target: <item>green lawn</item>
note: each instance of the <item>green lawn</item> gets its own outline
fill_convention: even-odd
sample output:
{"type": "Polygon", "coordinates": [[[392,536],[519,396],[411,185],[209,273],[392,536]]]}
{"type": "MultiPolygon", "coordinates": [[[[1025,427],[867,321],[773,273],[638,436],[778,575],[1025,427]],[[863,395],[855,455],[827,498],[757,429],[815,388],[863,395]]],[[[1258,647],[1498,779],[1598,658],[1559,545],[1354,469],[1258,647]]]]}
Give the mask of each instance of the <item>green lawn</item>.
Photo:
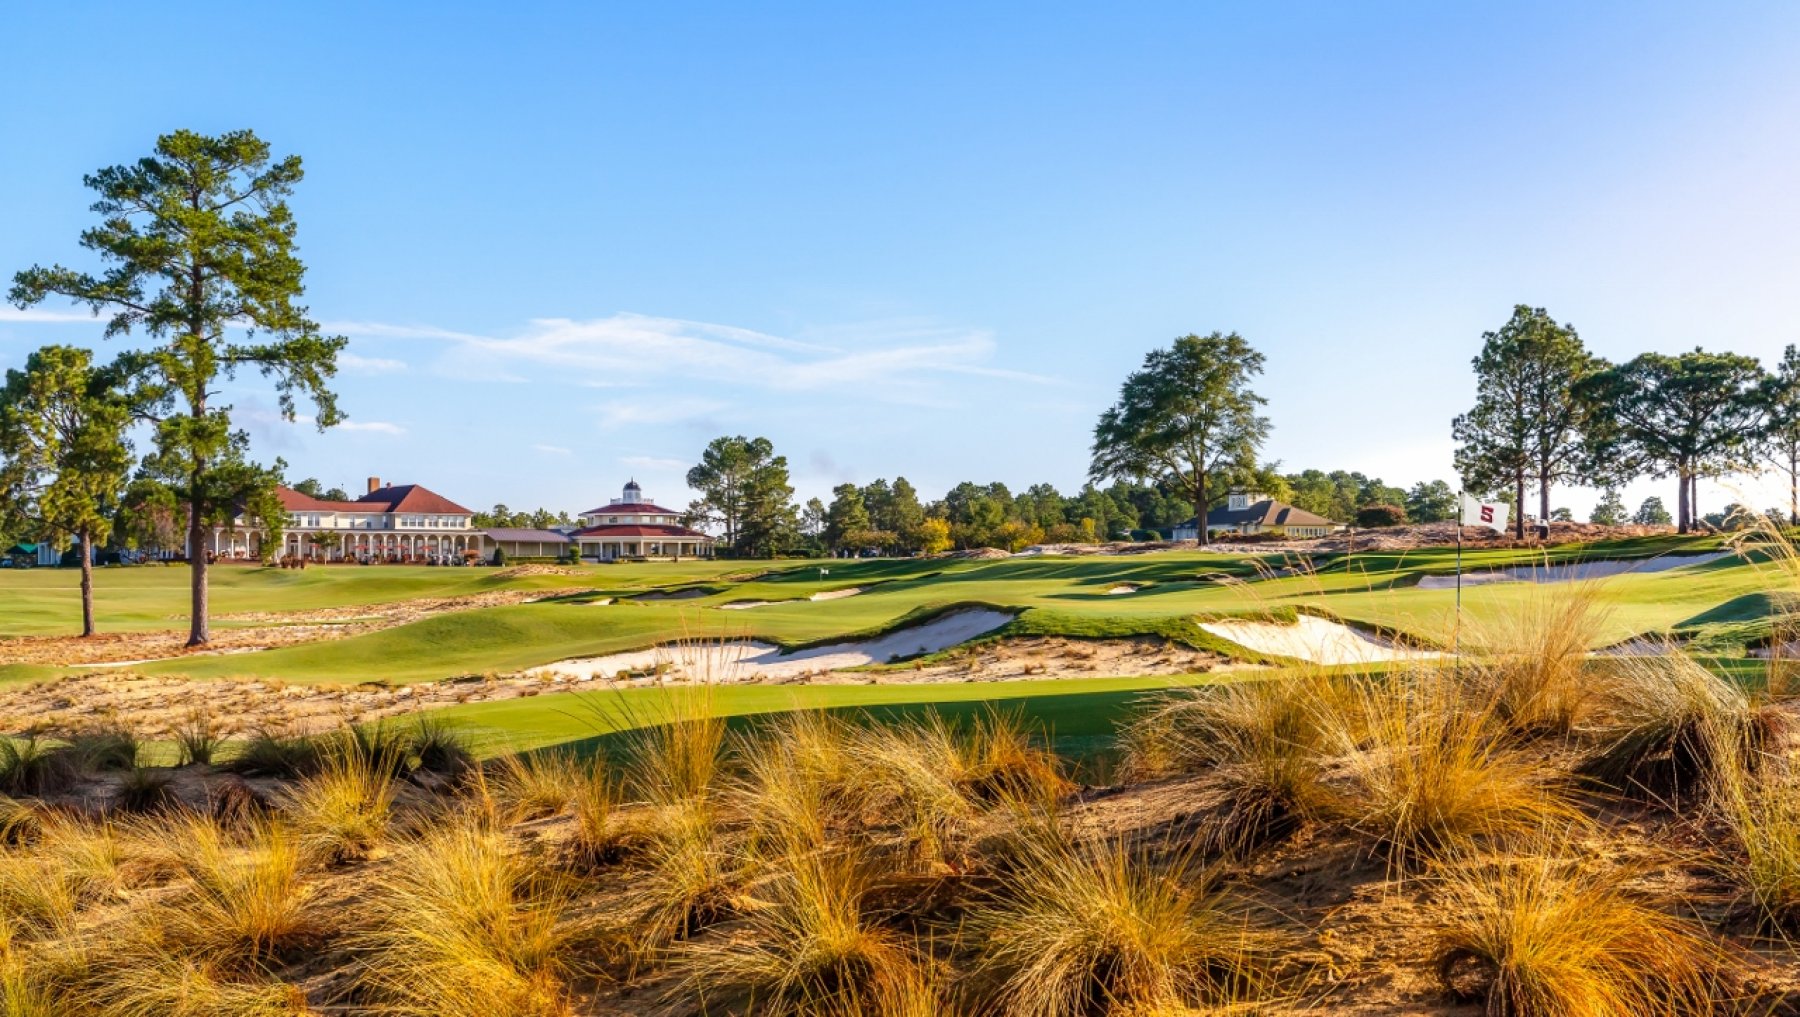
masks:
{"type": "MultiPolygon", "coordinates": [[[[198,677],[253,676],[300,682],[413,681],[517,669],[563,659],[681,640],[753,637],[795,647],[880,631],[959,604],[983,604],[1019,613],[1010,631],[1092,637],[1157,634],[1208,644],[1195,618],[1262,613],[1284,616],[1298,607],[1437,643],[1447,642],[1453,616],[1454,591],[1418,588],[1419,578],[1453,569],[1453,551],[1438,549],[1404,555],[1364,553],[1325,561],[1315,573],[1274,577],[1285,560],[1187,552],[1116,556],[786,563],[705,562],[584,567],[580,575],[501,579],[493,570],[404,567],[313,568],[302,572],[231,567],[216,570],[214,601],[218,613],[355,607],[399,600],[505,589],[593,588],[594,595],[447,614],[357,637],[240,655],[196,657],[141,666],[138,670],[198,677]],[[636,594],[700,587],[706,594],[694,599],[637,601],[636,594]],[[866,592],[842,599],[811,601],[809,595],[854,586],[866,592]],[[777,602],[751,611],[719,610],[720,605],[745,600],[777,602]],[[1106,592],[1124,583],[1141,589],[1119,597],[1106,592]]],[[[1599,643],[1676,630],[1716,637],[1720,653],[1763,631],[1789,583],[1777,568],[1733,558],[1712,565],[1612,578],[1603,585],[1607,616],[1599,643]]],[[[183,568],[106,569],[99,575],[101,627],[180,627],[186,592],[183,568]]],[[[9,633],[66,631],[74,618],[74,572],[42,570],[0,574],[0,598],[21,608],[3,613],[9,633]]],[[[1500,618],[1545,589],[1521,583],[1466,588],[1463,603],[1469,624],[1500,618]]],[[[1634,556],[1717,547],[1716,540],[1658,538],[1564,551],[1555,558],[1634,556]]],[[[1544,562],[1542,554],[1471,551],[1464,562],[1470,569],[1544,562]]],[[[50,669],[0,666],[0,681],[46,678],[50,669]]]]}

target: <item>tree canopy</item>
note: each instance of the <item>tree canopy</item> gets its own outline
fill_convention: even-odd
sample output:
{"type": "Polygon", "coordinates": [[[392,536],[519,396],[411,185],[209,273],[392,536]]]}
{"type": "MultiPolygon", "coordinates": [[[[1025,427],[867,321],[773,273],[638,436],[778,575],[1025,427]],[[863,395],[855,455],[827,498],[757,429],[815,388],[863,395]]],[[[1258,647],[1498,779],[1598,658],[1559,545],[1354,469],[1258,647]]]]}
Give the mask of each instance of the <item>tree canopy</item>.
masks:
{"type": "Polygon", "coordinates": [[[29,355],[23,370],[8,370],[4,388],[0,388],[0,515],[10,521],[0,529],[15,529],[44,539],[68,535],[78,539],[81,571],[82,636],[95,634],[92,586],[93,548],[110,536],[132,457],[125,433],[131,419],[119,370],[95,368],[90,350],[65,346],[46,346],[29,355]]]}
{"type": "Polygon", "coordinates": [[[286,200],[303,176],[300,157],[272,158],[270,146],[248,130],[211,136],[184,130],[159,137],[152,153],[132,164],[107,167],[83,179],[98,197],[92,208],[102,221],[81,233],[80,244],[107,266],[97,274],[58,265],[17,272],[9,299],[22,308],[60,295],[108,316],[108,338],[143,331],[158,342],[145,354],[139,379],[164,473],[182,475],[181,493],[188,503],[192,599],[189,646],[209,640],[206,557],[201,552],[205,523],[233,510],[232,504],[208,499],[239,494],[246,464],[244,443],[235,437],[227,407],[215,403],[217,381],[251,368],[272,381],[281,415],[294,421],[301,400],[311,404],[315,424],[323,430],[343,418],[329,385],[345,338],[322,335],[302,304],[304,268],[295,251],[296,225],[286,200]]]}
{"type": "Polygon", "coordinates": [[[1517,304],[1509,321],[1500,330],[1483,334],[1483,349],[1472,361],[1477,380],[1477,399],[1471,410],[1453,420],[1452,433],[1459,445],[1454,459],[1467,489],[1513,488],[1515,536],[1523,536],[1526,483],[1535,482],[1539,493],[1538,518],[1550,517],[1550,492],[1554,484],[1583,480],[1587,474],[1590,426],[1599,421],[1592,402],[1581,397],[1578,386],[1603,366],[1585,348],[1572,325],[1558,324],[1544,309],[1517,304]]]}
{"type": "Polygon", "coordinates": [[[702,453],[701,462],[687,472],[687,486],[701,493],[689,506],[688,518],[697,524],[713,526],[723,532],[723,544],[731,553],[747,557],[773,556],[787,550],[799,536],[800,518],[793,497],[786,457],[777,454],[767,438],[741,436],[716,438],[702,453]]]}
{"type": "MultiPolygon", "coordinates": [[[[1203,514],[1208,504],[1208,474],[1225,469],[1255,469],[1257,453],[1269,434],[1270,423],[1258,410],[1267,401],[1250,389],[1251,379],[1263,371],[1264,356],[1236,333],[1207,335],[1178,337],[1169,348],[1150,351],[1141,369],[1126,378],[1117,403],[1103,413],[1094,430],[1089,476],[1092,480],[1168,478],[1190,492],[1195,511],[1203,514]]],[[[1198,527],[1201,544],[1207,541],[1206,526],[1198,527]]]]}
{"type": "Polygon", "coordinates": [[[1649,352],[1593,375],[1583,383],[1583,395],[1611,420],[1611,428],[1596,444],[1597,454],[1614,463],[1618,472],[1641,471],[1659,477],[1674,475],[1678,481],[1676,522],[1681,532],[1688,532],[1694,523],[1693,498],[1700,476],[1715,476],[1749,463],[1766,413],[1766,376],[1756,359],[1732,353],[1711,353],[1699,349],[1675,356],[1649,352]]]}

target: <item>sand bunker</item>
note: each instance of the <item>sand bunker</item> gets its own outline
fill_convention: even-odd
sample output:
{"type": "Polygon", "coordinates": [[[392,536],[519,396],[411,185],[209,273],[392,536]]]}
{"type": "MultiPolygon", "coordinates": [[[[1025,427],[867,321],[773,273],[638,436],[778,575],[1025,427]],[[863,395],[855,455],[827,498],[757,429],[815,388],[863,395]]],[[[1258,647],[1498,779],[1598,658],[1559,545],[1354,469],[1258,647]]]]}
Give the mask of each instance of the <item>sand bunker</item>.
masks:
{"type": "Polygon", "coordinates": [[[641,594],[633,598],[638,601],[645,602],[695,599],[710,595],[715,591],[703,588],[691,588],[673,591],[654,591],[641,594]]]}
{"type": "MultiPolygon", "coordinates": [[[[1699,554],[1667,555],[1646,559],[1590,561],[1570,564],[1525,566],[1463,574],[1463,586],[1510,582],[1552,583],[1602,579],[1625,574],[1652,574],[1692,565],[1706,564],[1733,555],[1733,551],[1719,551],[1699,554]]],[[[1440,589],[1455,588],[1455,576],[1423,576],[1417,586],[1422,589],[1440,589]]]]}
{"type": "Polygon", "coordinates": [[[1255,621],[1219,621],[1198,623],[1203,630],[1259,653],[1288,657],[1323,664],[1358,664],[1441,657],[1441,652],[1410,648],[1329,619],[1302,614],[1294,625],[1255,621]]]}
{"type": "Polygon", "coordinates": [[[525,671],[526,675],[562,675],[581,680],[610,679],[623,674],[663,680],[701,679],[717,682],[741,682],[756,678],[778,681],[815,673],[874,664],[946,649],[999,628],[1012,620],[1012,614],[988,609],[969,609],[946,614],[919,625],[907,627],[870,640],[828,645],[786,653],[770,644],[747,640],[688,647],[668,646],[596,657],[569,659],[525,671]]]}
{"type": "Polygon", "coordinates": [[[863,588],[856,587],[814,593],[808,599],[812,601],[827,601],[841,599],[858,595],[864,592],[863,588]]]}
{"type": "Polygon", "coordinates": [[[1122,584],[1113,587],[1107,590],[1106,594],[1110,596],[1125,595],[1136,593],[1140,588],[1137,586],[1129,584],[1122,584]]]}
{"type": "Polygon", "coordinates": [[[754,600],[738,601],[719,605],[721,610],[745,610],[768,606],[778,603],[780,601],[754,600]]]}

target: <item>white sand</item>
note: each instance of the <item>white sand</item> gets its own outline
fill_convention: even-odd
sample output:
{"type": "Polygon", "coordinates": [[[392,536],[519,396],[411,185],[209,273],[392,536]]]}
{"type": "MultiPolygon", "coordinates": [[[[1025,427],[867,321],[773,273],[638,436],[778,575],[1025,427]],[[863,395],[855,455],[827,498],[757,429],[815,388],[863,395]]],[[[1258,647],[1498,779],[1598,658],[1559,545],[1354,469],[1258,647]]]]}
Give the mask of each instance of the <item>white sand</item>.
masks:
{"type": "Polygon", "coordinates": [[[588,606],[608,606],[614,604],[614,598],[608,597],[604,597],[588,602],[588,606]]]}
{"type": "Polygon", "coordinates": [[[859,587],[853,587],[836,590],[819,592],[811,595],[809,599],[813,601],[827,601],[841,599],[858,595],[865,591],[859,587]]]}
{"type": "MultiPolygon", "coordinates": [[[[1542,584],[1600,579],[1625,574],[1654,574],[1692,565],[1701,565],[1727,557],[1735,552],[1718,551],[1699,554],[1667,555],[1646,559],[1592,561],[1562,565],[1521,566],[1498,570],[1463,574],[1464,587],[1492,583],[1522,581],[1542,584]]],[[[1424,576],[1417,585],[1423,589],[1453,589],[1457,582],[1453,576],[1424,576]]]]}
{"type": "Polygon", "coordinates": [[[609,679],[624,671],[645,671],[667,666],[663,679],[699,679],[717,682],[740,682],[756,677],[777,680],[813,673],[867,665],[946,649],[996,629],[1012,620],[1012,614],[986,609],[968,609],[945,614],[923,624],[898,630],[872,640],[823,646],[787,653],[769,644],[746,640],[688,647],[667,646],[595,657],[570,659],[526,670],[527,675],[563,675],[579,680],[609,679]]]}
{"type": "Polygon", "coordinates": [[[1331,620],[1301,613],[1295,625],[1253,621],[1219,621],[1198,623],[1203,630],[1257,652],[1328,664],[1356,664],[1442,657],[1441,652],[1408,648],[1331,620]]]}
{"type": "Polygon", "coordinates": [[[660,591],[654,591],[637,595],[634,599],[641,601],[657,601],[694,599],[707,596],[712,592],[704,589],[684,589],[670,592],[660,591]]]}
{"type": "Polygon", "coordinates": [[[1126,595],[1136,593],[1140,587],[1128,584],[1122,584],[1113,587],[1106,591],[1106,595],[1126,595]]]}
{"type": "Polygon", "coordinates": [[[746,610],[769,606],[779,602],[762,600],[747,600],[727,603],[718,606],[723,610],[746,610]]]}

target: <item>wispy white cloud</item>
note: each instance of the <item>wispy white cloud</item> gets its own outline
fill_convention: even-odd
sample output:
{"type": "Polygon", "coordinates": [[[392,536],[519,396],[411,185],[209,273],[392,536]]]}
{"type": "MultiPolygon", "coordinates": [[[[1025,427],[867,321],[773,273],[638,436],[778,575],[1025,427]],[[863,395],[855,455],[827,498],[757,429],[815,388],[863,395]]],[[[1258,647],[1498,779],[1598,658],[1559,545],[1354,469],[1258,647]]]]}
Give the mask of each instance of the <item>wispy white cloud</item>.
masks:
{"type": "Polygon", "coordinates": [[[25,309],[21,309],[8,305],[0,305],[0,322],[47,323],[91,323],[105,320],[85,311],[59,311],[34,307],[25,309]]]}
{"type": "Polygon", "coordinates": [[[567,456],[572,455],[572,450],[566,447],[550,444],[537,443],[530,446],[535,450],[542,453],[559,456],[567,456]]]}
{"type": "Polygon", "coordinates": [[[335,426],[339,429],[349,432],[375,433],[393,436],[403,435],[407,433],[406,428],[401,425],[385,421],[371,421],[345,420],[335,426]]]}
{"type": "Polygon", "coordinates": [[[513,380],[533,367],[552,369],[561,379],[596,388],[629,388],[681,380],[785,392],[821,392],[861,386],[862,396],[885,401],[916,402],[929,395],[931,383],[948,375],[978,376],[1035,384],[1056,383],[1054,378],[993,366],[997,345],[989,332],[906,319],[810,330],[804,338],[790,338],[727,325],[626,313],[598,319],[545,318],[532,320],[518,334],[507,337],[481,336],[432,326],[345,322],[330,326],[353,335],[440,340],[450,345],[435,367],[441,372],[459,377],[513,380]]]}
{"type": "Polygon", "coordinates": [[[342,368],[353,373],[372,374],[384,374],[405,371],[408,367],[406,362],[398,359],[375,357],[366,357],[353,353],[345,352],[338,355],[337,364],[342,368]]]}
{"type": "Polygon", "coordinates": [[[602,428],[613,429],[631,425],[680,423],[703,420],[726,408],[728,404],[720,401],[699,397],[678,396],[637,402],[612,402],[599,405],[595,408],[602,428]]]}
{"type": "Polygon", "coordinates": [[[662,457],[641,455],[621,456],[618,461],[623,465],[639,469],[649,470],[670,471],[685,470],[692,464],[688,461],[671,457],[662,457]]]}

